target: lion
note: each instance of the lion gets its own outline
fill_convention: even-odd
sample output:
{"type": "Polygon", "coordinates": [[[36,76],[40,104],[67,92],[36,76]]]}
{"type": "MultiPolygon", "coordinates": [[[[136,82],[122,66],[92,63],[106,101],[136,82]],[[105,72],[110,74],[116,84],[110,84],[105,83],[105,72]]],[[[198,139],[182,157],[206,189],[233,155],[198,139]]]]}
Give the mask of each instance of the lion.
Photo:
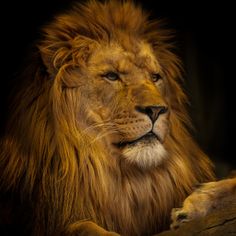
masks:
{"type": "Polygon", "coordinates": [[[151,235],[169,228],[172,208],[180,207],[185,198],[192,192],[197,184],[214,180],[213,165],[191,136],[189,131],[191,123],[186,111],[187,98],[181,87],[183,69],[179,58],[174,52],[171,32],[164,28],[161,20],[151,21],[148,14],[139,6],[130,1],[119,1],[111,0],[104,3],[92,0],[82,4],[76,4],[69,10],[56,16],[49,24],[43,27],[41,38],[36,42],[33,54],[29,64],[22,76],[21,87],[15,96],[5,134],[1,139],[0,162],[1,214],[7,229],[21,231],[22,235],[44,236],[65,235],[122,235],[126,236],[137,235],[151,235]]]}

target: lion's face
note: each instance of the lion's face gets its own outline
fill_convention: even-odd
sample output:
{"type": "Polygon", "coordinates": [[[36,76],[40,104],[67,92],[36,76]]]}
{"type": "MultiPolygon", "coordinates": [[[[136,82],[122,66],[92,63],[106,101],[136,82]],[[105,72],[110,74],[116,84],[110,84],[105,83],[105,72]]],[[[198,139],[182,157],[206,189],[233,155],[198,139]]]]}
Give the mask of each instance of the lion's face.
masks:
{"type": "Polygon", "coordinates": [[[119,44],[114,42],[109,45],[99,45],[93,52],[89,59],[87,67],[82,72],[81,85],[80,89],[82,102],[85,106],[77,117],[84,117],[82,112],[86,112],[88,117],[84,128],[85,132],[94,132],[95,139],[105,139],[112,146],[117,149],[121,158],[142,168],[148,168],[158,166],[167,156],[167,152],[165,148],[165,140],[169,127],[169,111],[167,103],[165,99],[165,79],[162,74],[162,70],[149,45],[143,42],[133,45],[132,50],[126,50],[119,44]]]}

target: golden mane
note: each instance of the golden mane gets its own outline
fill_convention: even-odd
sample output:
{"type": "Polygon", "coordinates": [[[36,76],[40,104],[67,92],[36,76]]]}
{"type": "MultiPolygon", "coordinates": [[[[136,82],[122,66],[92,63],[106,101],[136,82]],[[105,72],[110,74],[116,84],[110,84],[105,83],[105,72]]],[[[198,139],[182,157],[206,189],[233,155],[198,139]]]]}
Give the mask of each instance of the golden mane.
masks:
{"type": "Polygon", "coordinates": [[[84,5],[76,5],[64,14],[59,15],[48,25],[44,27],[42,37],[38,42],[34,58],[23,76],[25,81],[16,97],[8,123],[6,135],[2,138],[0,152],[0,185],[1,191],[19,193],[23,202],[29,202],[31,214],[31,229],[33,235],[54,235],[61,232],[73,222],[89,219],[108,230],[115,231],[124,235],[138,235],[158,232],[166,228],[169,224],[170,210],[179,205],[192,190],[195,184],[207,181],[213,178],[211,163],[193,140],[188,131],[190,124],[185,107],[187,99],[180,86],[181,78],[181,64],[177,56],[172,52],[173,46],[170,42],[172,37],[170,31],[163,29],[161,21],[151,21],[143,10],[130,1],[110,1],[103,3],[95,1],[90,1],[84,5]],[[167,98],[173,114],[171,118],[171,131],[166,145],[169,152],[169,158],[161,165],[153,169],[145,171],[135,167],[130,168],[122,163],[118,164],[113,161],[113,151],[106,149],[102,139],[94,140],[91,135],[83,132],[78,124],[82,125],[85,119],[89,120],[91,115],[86,109],[86,104],[81,104],[80,99],[83,95],[80,80],[76,77],[84,75],[89,57],[98,44],[114,41],[121,44],[126,48],[132,48],[132,37],[145,41],[152,47],[156,57],[163,69],[168,82],[167,98]]]}

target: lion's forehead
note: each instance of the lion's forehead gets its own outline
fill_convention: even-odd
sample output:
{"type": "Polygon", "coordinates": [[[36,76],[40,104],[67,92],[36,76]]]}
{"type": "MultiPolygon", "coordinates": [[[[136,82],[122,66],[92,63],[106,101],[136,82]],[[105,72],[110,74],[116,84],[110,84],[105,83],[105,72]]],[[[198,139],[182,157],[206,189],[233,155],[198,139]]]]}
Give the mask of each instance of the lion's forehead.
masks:
{"type": "Polygon", "coordinates": [[[101,45],[97,48],[91,56],[88,65],[91,67],[95,67],[100,70],[105,72],[110,70],[114,70],[118,71],[122,73],[128,73],[135,69],[143,69],[147,71],[153,72],[157,72],[161,71],[161,67],[151,47],[148,43],[143,42],[139,43],[136,43],[135,49],[131,48],[124,48],[121,44],[117,43],[111,43],[108,45],[101,45]]]}

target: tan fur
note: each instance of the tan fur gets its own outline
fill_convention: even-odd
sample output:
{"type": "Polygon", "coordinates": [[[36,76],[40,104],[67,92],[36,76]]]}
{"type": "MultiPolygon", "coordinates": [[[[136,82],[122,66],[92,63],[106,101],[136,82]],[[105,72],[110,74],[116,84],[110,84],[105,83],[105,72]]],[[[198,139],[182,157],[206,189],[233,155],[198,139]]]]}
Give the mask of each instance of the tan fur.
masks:
{"type": "Polygon", "coordinates": [[[195,219],[204,217],[210,213],[216,211],[220,209],[224,209],[227,204],[229,204],[229,201],[234,202],[236,190],[236,177],[230,178],[214,182],[210,182],[203,184],[185,199],[181,208],[176,208],[172,209],[171,216],[172,220],[171,229],[177,229],[182,224],[195,219]]]}
{"type": "MultiPolygon", "coordinates": [[[[75,5],[73,9],[55,18],[53,22],[44,28],[42,39],[38,42],[35,57],[25,74],[25,82],[17,95],[8,124],[7,132],[1,143],[0,160],[1,179],[0,177],[1,190],[19,192],[22,200],[30,203],[32,235],[57,235],[63,232],[76,233],[77,227],[70,226],[82,220],[89,220],[109,231],[114,231],[124,235],[147,235],[161,231],[168,226],[171,209],[179,205],[192,190],[195,184],[213,179],[211,163],[189,135],[187,128],[190,124],[185,108],[187,99],[180,86],[181,70],[180,60],[172,52],[173,46],[169,42],[171,38],[169,31],[162,28],[160,21],[149,21],[148,16],[141,8],[128,1],[110,1],[103,4],[95,1],[90,1],[85,5],[75,5]],[[157,124],[158,131],[164,132],[165,122],[169,122],[169,132],[163,139],[163,150],[155,153],[168,152],[156,162],[153,157],[147,156],[147,161],[139,166],[140,160],[135,160],[136,165],[126,159],[112,143],[132,140],[145,133],[150,124],[149,119],[143,114],[134,111],[135,105],[150,105],[163,102],[168,105],[170,113],[161,124],[157,124]],[[123,82],[105,80],[101,75],[114,68],[122,74],[123,82]],[[155,87],[148,77],[151,71],[156,71],[164,77],[163,81],[155,87]],[[150,158],[152,164],[148,164],[150,158]]],[[[144,156],[153,152],[144,152],[144,156]]]]}

